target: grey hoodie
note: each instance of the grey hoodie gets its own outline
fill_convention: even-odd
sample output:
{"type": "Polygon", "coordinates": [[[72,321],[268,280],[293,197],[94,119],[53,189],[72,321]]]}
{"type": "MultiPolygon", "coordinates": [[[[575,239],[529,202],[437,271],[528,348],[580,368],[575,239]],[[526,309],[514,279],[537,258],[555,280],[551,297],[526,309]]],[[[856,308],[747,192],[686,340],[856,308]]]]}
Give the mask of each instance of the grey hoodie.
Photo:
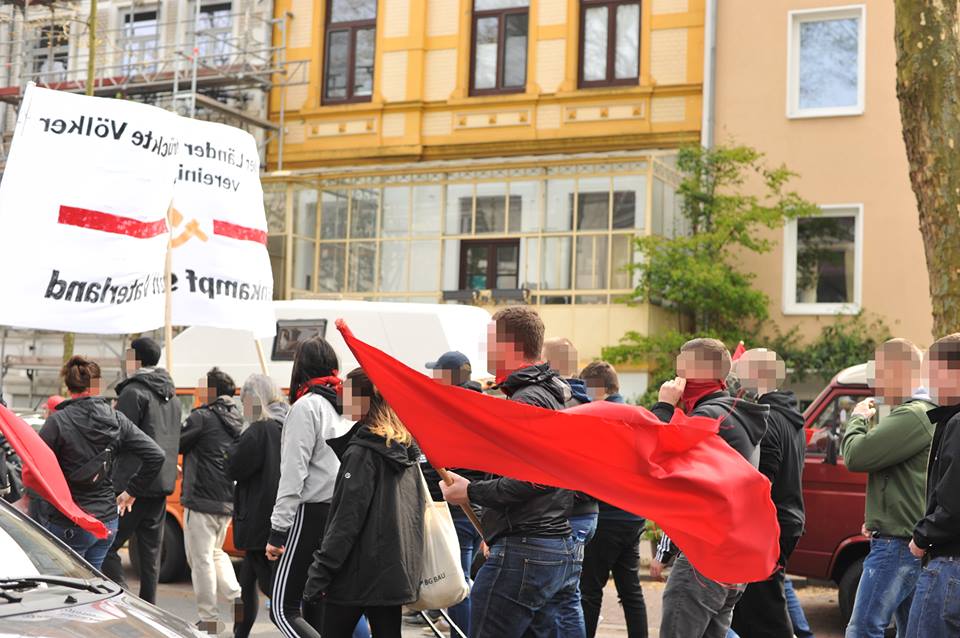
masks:
{"type": "Polygon", "coordinates": [[[308,393],[295,402],[285,420],[281,436],[281,474],[276,500],[271,518],[271,528],[270,545],[283,546],[298,508],[303,503],[329,502],[332,497],[336,477],[340,467],[340,461],[328,441],[343,436],[349,432],[353,424],[339,415],[329,401],[318,394],[308,393]]]}

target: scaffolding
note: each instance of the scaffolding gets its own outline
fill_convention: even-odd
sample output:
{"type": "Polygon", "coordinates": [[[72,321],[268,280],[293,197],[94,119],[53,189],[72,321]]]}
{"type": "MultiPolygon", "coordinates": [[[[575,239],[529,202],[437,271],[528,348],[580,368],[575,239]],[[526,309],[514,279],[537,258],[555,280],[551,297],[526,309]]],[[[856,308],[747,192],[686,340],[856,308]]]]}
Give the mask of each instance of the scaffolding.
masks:
{"type": "MultiPolygon", "coordinates": [[[[287,60],[287,32],[291,14],[274,17],[271,2],[253,0],[159,0],[155,2],[99,0],[96,31],[94,95],[137,100],[177,111],[183,115],[233,124],[252,132],[259,142],[262,165],[268,143],[276,142],[282,154],[286,88],[306,83],[308,60],[287,60]],[[268,119],[270,91],[279,87],[279,122],[268,119]]],[[[16,118],[16,111],[29,81],[51,89],[82,93],[88,89],[88,0],[0,0],[0,167],[2,171],[16,118]]]]}

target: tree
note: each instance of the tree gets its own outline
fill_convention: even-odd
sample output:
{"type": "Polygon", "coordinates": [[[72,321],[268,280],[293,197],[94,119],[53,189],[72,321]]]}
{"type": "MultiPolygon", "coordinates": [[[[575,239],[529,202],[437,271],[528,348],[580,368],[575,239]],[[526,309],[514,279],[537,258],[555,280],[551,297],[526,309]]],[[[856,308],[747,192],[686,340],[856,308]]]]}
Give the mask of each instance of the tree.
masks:
{"type": "Polygon", "coordinates": [[[911,184],[918,203],[920,229],[925,248],[935,336],[960,331],[960,154],[957,150],[960,140],[960,38],[958,34],[959,3],[942,0],[895,0],[895,39],[897,51],[897,93],[900,104],[903,137],[909,163],[911,184]]]}
{"type": "Polygon", "coordinates": [[[653,301],[675,309],[685,318],[684,324],[690,332],[733,336],[751,321],[759,322],[766,319],[769,300],[765,294],[751,287],[754,275],[736,268],[734,256],[741,249],[761,254],[771,249],[773,243],[757,231],[781,227],[785,219],[817,214],[819,209],[786,186],[795,175],[783,166],[771,169],[764,164],[762,153],[745,146],[720,146],[709,149],[691,145],[678,151],[677,165],[683,177],[677,191],[682,203],[682,216],[688,231],[671,238],[658,235],[637,238],[640,260],[631,268],[639,274],[637,298],[653,301]],[[752,175],[763,183],[763,196],[745,194],[743,187],[752,175]]]}

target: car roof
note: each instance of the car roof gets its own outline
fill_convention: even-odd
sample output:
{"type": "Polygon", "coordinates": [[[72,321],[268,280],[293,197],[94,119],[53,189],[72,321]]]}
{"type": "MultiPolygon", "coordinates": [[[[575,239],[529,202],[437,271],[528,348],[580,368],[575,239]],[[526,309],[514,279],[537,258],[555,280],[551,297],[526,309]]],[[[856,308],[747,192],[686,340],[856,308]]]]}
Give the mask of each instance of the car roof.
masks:
{"type": "Polygon", "coordinates": [[[867,375],[867,364],[865,363],[849,367],[839,372],[836,376],[836,383],[842,385],[852,385],[869,386],[867,375]]]}

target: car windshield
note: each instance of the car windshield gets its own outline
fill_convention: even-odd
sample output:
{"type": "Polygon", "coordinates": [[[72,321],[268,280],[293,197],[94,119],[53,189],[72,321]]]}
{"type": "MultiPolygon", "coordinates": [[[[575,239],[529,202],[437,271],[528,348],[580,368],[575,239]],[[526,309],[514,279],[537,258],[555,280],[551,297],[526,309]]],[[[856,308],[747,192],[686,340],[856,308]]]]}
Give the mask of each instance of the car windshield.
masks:
{"type": "Polygon", "coordinates": [[[97,579],[101,578],[88,565],[12,508],[4,504],[0,509],[0,579],[22,578],[39,576],[87,579],[97,579]]]}

